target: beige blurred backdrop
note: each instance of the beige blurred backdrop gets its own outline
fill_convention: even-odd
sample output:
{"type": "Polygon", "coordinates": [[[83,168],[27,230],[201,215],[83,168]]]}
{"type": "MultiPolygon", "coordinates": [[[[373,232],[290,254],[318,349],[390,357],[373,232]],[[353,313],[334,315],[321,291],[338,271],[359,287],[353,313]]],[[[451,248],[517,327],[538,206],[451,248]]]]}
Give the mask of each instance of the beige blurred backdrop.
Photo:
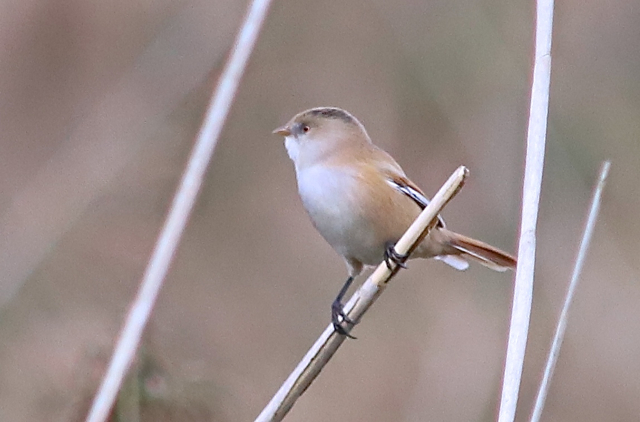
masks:
{"type": "MultiPolygon", "coordinates": [[[[275,1],[242,83],[186,233],[159,300],[117,417],[141,412],[141,421],[252,421],[329,321],[329,307],[347,273],[341,260],[313,229],[298,200],[293,169],[280,139],[270,131],[306,107],[331,105],[348,109],[364,123],[374,141],[392,154],[415,182],[432,195],[459,164],[469,166],[472,178],[444,214],[451,228],[515,252],[517,240],[533,43],[533,2],[420,0],[323,2],[275,1]]],[[[247,5],[229,0],[110,0],[23,0],[0,4],[0,421],[83,421],[170,203],[205,108],[247,5]]],[[[640,287],[639,283],[640,193],[637,185],[640,148],[640,3],[634,0],[568,1],[558,3],[556,12],[549,133],[539,226],[539,246],[533,315],[517,421],[527,421],[577,248],[597,169],[604,158],[611,158],[613,167],[600,218],[573,309],[543,421],[637,421],[640,414],[640,287]]],[[[358,341],[348,341],[290,413],[287,421],[492,421],[497,412],[514,274],[498,274],[476,266],[461,274],[438,262],[414,261],[398,277],[354,332],[358,341]]]]}

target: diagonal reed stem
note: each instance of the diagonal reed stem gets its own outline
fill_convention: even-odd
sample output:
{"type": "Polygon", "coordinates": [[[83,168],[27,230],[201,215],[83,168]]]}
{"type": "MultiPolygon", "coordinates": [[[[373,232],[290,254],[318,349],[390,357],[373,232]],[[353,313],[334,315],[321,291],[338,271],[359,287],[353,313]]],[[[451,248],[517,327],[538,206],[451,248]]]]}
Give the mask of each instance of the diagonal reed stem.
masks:
{"type": "Polygon", "coordinates": [[[253,0],[219,81],[180,184],[172,203],[169,213],[158,239],[142,280],[137,296],[132,304],[125,323],[120,334],[114,353],[86,420],[88,422],[104,422],[108,417],[124,378],[131,364],[139,345],[141,336],[152,312],[157,296],[168,271],[178,245],[187,223],[205,174],[206,169],[214,152],[221,132],[238,87],[268,10],[271,0],[253,0]]]}
{"type": "Polygon", "coordinates": [[[605,161],[602,165],[597,185],[594,191],[591,205],[588,217],[576,260],[570,283],[558,323],[546,365],[544,375],[538,393],[531,420],[531,422],[537,422],[540,420],[551,380],[559,354],[567,324],[568,314],[591,240],[596,222],[598,217],[602,194],[603,190],[605,186],[611,164],[610,161],[605,161]]]}
{"type": "MultiPolygon", "coordinates": [[[[337,333],[331,323],[324,331],[280,388],[255,421],[260,422],[268,422],[281,421],[293,406],[297,400],[306,390],[342,344],[346,337],[337,333]]],[[[444,207],[457,193],[462,186],[469,171],[462,165],[452,175],[432,199],[428,205],[422,212],[396,244],[395,249],[400,254],[410,254],[436,223],[438,215],[444,207]]],[[[394,264],[391,270],[383,261],[354,294],[344,307],[344,311],[351,320],[358,322],[383,291],[389,281],[398,271],[400,267],[394,264]]]]}

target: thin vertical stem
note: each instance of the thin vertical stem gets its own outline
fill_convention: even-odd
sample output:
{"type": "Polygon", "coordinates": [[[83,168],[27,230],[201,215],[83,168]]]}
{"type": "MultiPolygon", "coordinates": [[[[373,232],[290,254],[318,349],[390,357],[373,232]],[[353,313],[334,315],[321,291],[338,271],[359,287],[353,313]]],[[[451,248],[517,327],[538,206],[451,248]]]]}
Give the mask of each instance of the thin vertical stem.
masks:
{"type": "Polygon", "coordinates": [[[536,230],[543,169],[546,138],[550,83],[552,29],[554,0],[538,0],[537,8],[535,57],[531,98],[523,192],[522,216],[518,254],[518,266],[516,272],[513,303],[501,401],[498,422],[510,422],[514,420],[525,355],[532,301],[536,244],[536,230]]]}

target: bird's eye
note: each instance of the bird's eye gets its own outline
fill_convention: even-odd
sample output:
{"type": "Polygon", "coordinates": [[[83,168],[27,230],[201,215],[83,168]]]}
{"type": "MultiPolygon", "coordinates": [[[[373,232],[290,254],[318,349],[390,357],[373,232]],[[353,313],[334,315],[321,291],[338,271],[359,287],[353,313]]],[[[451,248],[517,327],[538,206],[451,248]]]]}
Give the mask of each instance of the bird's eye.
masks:
{"type": "Polygon", "coordinates": [[[309,132],[310,128],[309,126],[305,125],[302,127],[302,131],[305,133],[309,132]]]}

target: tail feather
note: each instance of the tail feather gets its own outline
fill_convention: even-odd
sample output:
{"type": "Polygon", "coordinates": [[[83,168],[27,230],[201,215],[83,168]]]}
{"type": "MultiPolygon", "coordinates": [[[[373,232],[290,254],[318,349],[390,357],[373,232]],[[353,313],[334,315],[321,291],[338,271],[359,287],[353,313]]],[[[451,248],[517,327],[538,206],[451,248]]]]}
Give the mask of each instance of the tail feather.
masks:
{"type": "Polygon", "coordinates": [[[448,240],[449,245],[458,251],[463,256],[471,259],[493,270],[502,272],[511,269],[515,269],[517,262],[515,257],[501,250],[483,242],[466,236],[450,232],[452,234],[448,240]]]}
{"type": "Polygon", "coordinates": [[[469,268],[469,263],[464,259],[460,256],[452,255],[440,255],[433,258],[439,260],[460,271],[464,271],[469,268]]]}

